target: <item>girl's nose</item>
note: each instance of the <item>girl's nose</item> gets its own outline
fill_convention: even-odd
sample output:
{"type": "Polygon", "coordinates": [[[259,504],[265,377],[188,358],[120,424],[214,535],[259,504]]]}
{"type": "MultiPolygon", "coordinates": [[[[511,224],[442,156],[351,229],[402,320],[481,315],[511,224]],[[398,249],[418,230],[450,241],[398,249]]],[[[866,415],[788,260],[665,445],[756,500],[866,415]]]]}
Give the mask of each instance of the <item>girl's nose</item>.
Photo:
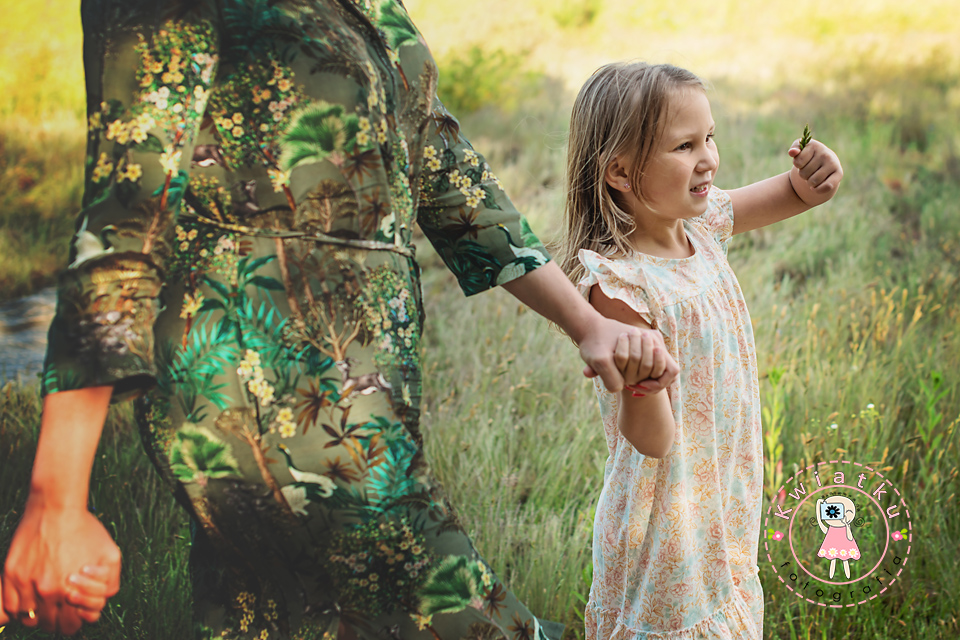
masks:
{"type": "Polygon", "coordinates": [[[704,149],[700,158],[698,161],[697,168],[700,172],[715,172],[719,165],[719,158],[718,153],[714,150],[707,148],[704,149]]]}

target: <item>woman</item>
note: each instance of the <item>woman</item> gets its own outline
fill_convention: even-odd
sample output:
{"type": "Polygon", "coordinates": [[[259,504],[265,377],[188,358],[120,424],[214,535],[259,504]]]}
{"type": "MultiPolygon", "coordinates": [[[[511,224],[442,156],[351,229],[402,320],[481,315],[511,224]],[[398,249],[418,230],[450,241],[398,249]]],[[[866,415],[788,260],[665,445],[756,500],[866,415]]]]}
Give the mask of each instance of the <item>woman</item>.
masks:
{"type": "Polygon", "coordinates": [[[675,373],[654,355],[655,332],[640,332],[601,317],[569,285],[500,188],[499,181],[435,98],[436,68],[419,33],[396,0],[203,0],[164,4],[87,0],[83,4],[89,123],[87,181],[69,268],[62,277],[43,379],[44,413],[30,497],[7,560],[2,604],[24,624],[71,632],[94,618],[118,585],[119,553],[98,521],[86,511],[87,479],[108,403],[136,396],[138,420],[148,452],[195,524],[191,556],[197,637],[312,637],[381,638],[546,637],[538,621],[497,579],[476,552],[423,460],[419,418],[422,308],[411,234],[416,221],[469,295],[499,284],[570,333],[586,362],[613,389],[652,375],[667,384],[675,373]]]}

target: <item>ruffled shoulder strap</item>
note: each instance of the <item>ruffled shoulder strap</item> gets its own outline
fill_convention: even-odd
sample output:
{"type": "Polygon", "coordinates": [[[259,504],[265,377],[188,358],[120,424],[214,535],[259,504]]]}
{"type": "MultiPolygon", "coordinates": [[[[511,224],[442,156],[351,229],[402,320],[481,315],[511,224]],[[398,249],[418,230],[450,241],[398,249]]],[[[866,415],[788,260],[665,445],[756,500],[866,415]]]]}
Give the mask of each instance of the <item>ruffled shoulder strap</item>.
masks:
{"type": "Polygon", "coordinates": [[[635,260],[610,258],[588,249],[581,249],[578,254],[578,258],[587,271],[578,284],[578,290],[588,298],[590,289],[594,285],[599,285],[602,291],[607,297],[622,301],[639,314],[652,328],[660,329],[662,315],[662,308],[641,264],[635,260]]]}
{"type": "Polygon", "coordinates": [[[699,225],[711,234],[726,254],[728,242],[732,235],[734,214],[730,197],[726,192],[716,187],[711,187],[710,193],[708,197],[708,207],[704,214],[690,220],[691,223],[699,225]]]}

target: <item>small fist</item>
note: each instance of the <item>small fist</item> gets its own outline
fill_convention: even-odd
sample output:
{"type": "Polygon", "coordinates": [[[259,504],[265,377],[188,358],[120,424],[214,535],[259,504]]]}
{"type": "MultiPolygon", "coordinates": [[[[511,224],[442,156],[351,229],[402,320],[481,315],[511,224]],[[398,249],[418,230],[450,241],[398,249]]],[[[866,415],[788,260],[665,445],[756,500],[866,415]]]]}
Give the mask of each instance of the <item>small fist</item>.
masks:
{"type": "Polygon", "coordinates": [[[837,155],[824,144],[816,140],[811,140],[801,151],[799,139],[796,139],[787,154],[793,159],[793,167],[790,174],[790,181],[799,198],[810,207],[816,206],[830,200],[836,193],[843,176],[843,170],[837,155]]]}

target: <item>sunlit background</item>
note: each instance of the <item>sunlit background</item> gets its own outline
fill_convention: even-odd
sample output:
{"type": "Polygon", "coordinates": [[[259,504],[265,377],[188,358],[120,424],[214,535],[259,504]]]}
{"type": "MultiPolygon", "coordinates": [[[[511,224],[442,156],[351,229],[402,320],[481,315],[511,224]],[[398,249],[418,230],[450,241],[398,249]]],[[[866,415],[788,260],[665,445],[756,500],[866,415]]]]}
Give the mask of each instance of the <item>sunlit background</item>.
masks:
{"type": "MultiPolygon", "coordinates": [[[[958,467],[960,456],[960,278],[960,14],[956,0],[652,1],[574,0],[407,0],[407,8],[427,39],[441,68],[440,94],[543,239],[554,239],[562,206],[565,132],[575,90],[597,66],[616,59],[643,59],[688,67],[709,81],[722,163],[717,185],[730,189],[789,169],[786,150],[808,122],[816,136],[838,152],[847,178],[834,201],[794,220],[735,239],[730,253],[752,312],[763,386],[766,493],[771,500],[796,469],[821,460],[850,459],[881,469],[899,487],[911,510],[910,559],[903,576],[879,600],[836,611],[799,601],[781,586],[761,553],[768,638],[960,638],[958,467]]],[[[566,639],[583,638],[582,617],[590,580],[590,526],[606,451],[591,387],[581,378],[575,349],[499,290],[465,301],[426,244],[421,249],[428,318],[424,420],[430,458],[484,554],[501,576],[537,614],[567,624],[566,639]]],[[[32,381],[52,298],[49,287],[63,264],[82,188],[83,100],[79,12],[76,0],[7,3],[0,18],[0,301],[1,372],[12,381],[0,393],[0,551],[5,549],[22,506],[35,440],[38,404],[32,381]]],[[[138,451],[129,411],[120,410],[112,419],[94,477],[94,502],[125,550],[124,587],[89,638],[188,638],[189,592],[183,559],[187,536],[184,521],[138,451]]],[[[10,626],[2,637],[31,637],[10,626]]]]}

